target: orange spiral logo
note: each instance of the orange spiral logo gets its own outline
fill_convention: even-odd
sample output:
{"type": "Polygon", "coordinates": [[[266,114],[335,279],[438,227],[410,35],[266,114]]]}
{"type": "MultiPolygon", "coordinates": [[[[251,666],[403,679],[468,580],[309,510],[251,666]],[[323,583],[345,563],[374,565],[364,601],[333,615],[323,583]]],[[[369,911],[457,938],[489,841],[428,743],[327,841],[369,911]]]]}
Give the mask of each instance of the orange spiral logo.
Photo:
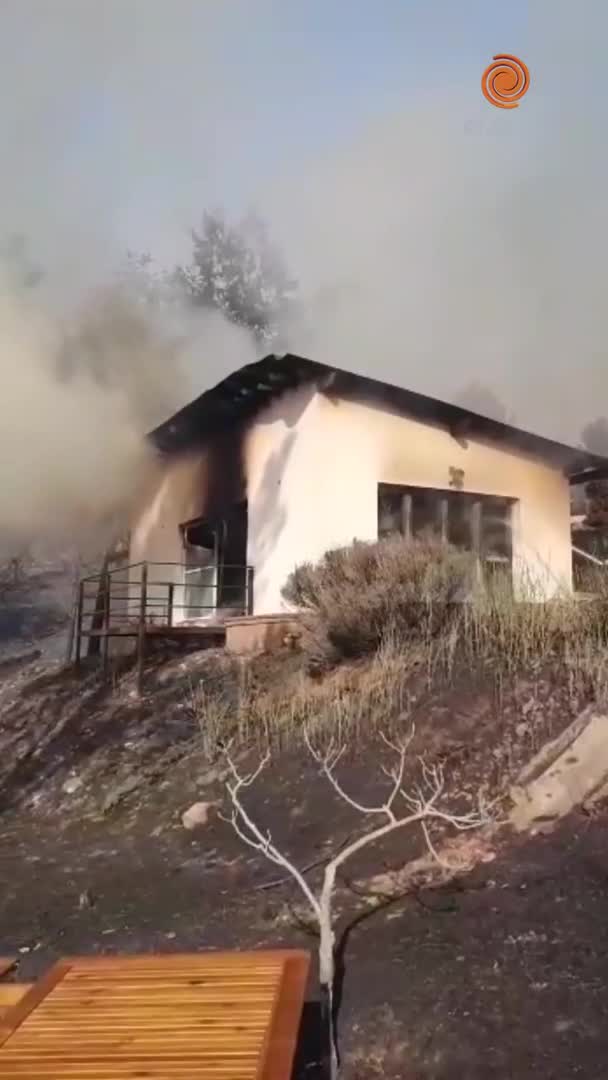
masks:
{"type": "Polygon", "coordinates": [[[482,91],[488,102],[497,107],[509,109],[518,107],[518,103],[528,90],[530,83],[529,71],[525,63],[515,56],[504,54],[493,57],[493,63],[486,68],[482,76],[481,83],[482,91]]]}

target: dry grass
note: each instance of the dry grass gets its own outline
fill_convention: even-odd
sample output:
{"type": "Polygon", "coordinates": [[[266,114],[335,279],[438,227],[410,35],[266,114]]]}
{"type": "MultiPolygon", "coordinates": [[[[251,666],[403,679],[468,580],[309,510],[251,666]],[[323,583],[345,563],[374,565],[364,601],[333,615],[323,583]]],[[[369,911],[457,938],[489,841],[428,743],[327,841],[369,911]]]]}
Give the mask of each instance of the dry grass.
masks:
{"type": "Polygon", "coordinates": [[[444,567],[433,545],[406,545],[402,541],[381,545],[356,545],[348,552],[330,553],[317,568],[302,567],[290,581],[289,596],[306,603],[318,636],[305,642],[308,652],[300,669],[283,670],[278,658],[274,678],[256,679],[253,663],[236,662],[222,689],[199,686],[192,704],[199,718],[206,751],[211,757],[229,739],[239,746],[283,748],[299,738],[304,726],[319,736],[353,744],[377,732],[401,732],[410,719],[413,703],[441,692],[469,672],[471,684],[479,674],[500,693],[514,687],[518,679],[541,677],[554,683],[575,709],[584,701],[608,702],[608,579],[603,575],[594,582],[595,598],[582,601],[570,596],[547,602],[513,600],[512,592],[498,582],[489,590],[476,590],[466,603],[454,603],[455,590],[462,585],[467,564],[444,551],[444,567]],[[323,677],[312,677],[309,662],[325,648],[323,677]],[[384,577],[381,588],[373,580],[374,565],[384,577]],[[331,581],[330,567],[335,567],[339,587],[331,581]]]}
{"type": "Polygon", "coordinates": [[[331,671],[320,681],[311,677],[304,669],[290,674],[261,690],[246,663],[238,669],[239,686],[236,704],[232,693],[208,692],[202,684],[193,691],[193,707],[199,718],[205,752],[212,756],[221,744],[232,741],[238,746],[250,746],[284,748],[306,728],[317,734],[332,733],[339,741],[353,741],[368,732],[393,729],[392,717],[397,720],[409,711],[411,679],[422,663],[422,650],[409,649],[407,653],[388,640],[369,661],[331,671]]]}

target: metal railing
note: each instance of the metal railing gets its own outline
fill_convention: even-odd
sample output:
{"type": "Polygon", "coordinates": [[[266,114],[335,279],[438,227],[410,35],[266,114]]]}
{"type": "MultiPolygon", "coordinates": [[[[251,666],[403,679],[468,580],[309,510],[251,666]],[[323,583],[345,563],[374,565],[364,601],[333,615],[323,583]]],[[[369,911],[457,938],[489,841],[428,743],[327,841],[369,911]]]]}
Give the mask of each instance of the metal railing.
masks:
{"type": "Polygon", "coordinates": [[[150,634],[177,636],[179,630],[195,632],[197,627],[219,627],[224,617],[253,614],[253,568],[248,566],[226,565],[210,566],[172,562],[143,562],[106,569],[80,580],[76,613],[75,662],[80,663],[84,638],[89,640],[88,655],[102,655],[105,667],[108,662],[110,637],[133,637],[138,639],[138,653],[141,666],[145,637],[150,634]]]}
{"type": "Polygon", "coordinates": [[[604,567],[608,566],[608,561],[600,558],[572,544],[572,552],[578,556],[598,566],[604,567]]]}

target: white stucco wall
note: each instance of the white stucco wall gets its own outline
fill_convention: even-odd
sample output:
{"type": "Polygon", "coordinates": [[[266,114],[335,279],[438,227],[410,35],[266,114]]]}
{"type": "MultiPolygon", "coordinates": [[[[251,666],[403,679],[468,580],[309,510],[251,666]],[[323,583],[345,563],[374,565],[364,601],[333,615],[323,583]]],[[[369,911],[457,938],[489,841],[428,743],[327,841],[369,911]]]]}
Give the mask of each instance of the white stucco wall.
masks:
{"type": "MultiPolygon", "coordinates": [[[[184,618],[183,564],[184,554],[179,525],[204,514],[207,471],[207,460],[204,451],[179,457],[161,469],[154,491],[144,499],[132,525],[129,561],[132,566],[144,561],[157,564],[149,570],[151,580],[148,586],[148,597],[151,603],[166,605],[169,593],[165,582],[173,582],[176,587],[174,595],[174,620],[177,622],[184,618]]],[[[140,571],[132,568],[129,572],[131,603],[131,611],[138,611],[140,571]]],[[[153,610],[161,617],[166,617],[166,607],[155,606],[153,610]]]]}
{"type": "Polygon", "coordinates": [[[315,560],[331,547],[350,543],[353,539],[374,540],[377,536],[377,490],[379,482],[449,489],[449,466],[465,470],[464,491],[518,499],[513,511],[513,553],[515,585],[521,595],[533,587],[536,597],[549,597],[572,587],[569,494],[568,480],[557,470],[524,455],[469,439],[466,448],[441,428],[391,414],[374,406],[344,401],[334,402],[307,389],[288,394],[260,416],[246,439],[249,512],[248,561],[255,569],[255,613],[283,611],[281,587],[296,564],[315,560]]]}

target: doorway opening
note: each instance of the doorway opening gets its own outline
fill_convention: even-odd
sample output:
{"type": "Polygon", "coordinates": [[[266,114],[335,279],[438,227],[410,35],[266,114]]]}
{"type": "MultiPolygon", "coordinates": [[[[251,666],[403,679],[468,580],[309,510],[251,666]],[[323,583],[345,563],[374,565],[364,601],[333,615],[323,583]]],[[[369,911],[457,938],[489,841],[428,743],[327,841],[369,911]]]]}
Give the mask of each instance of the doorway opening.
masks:
{"type": "Polygon", "coordinates": [[[235,505],[221,517],[202,517],[180,525],[184,552],[184,581],[183,618],[190,621],[213,617],[219,612],[225,614],[246,612],[251,605],[250,586],[250,574],[247,567],[247,501],[235,505]]]}

